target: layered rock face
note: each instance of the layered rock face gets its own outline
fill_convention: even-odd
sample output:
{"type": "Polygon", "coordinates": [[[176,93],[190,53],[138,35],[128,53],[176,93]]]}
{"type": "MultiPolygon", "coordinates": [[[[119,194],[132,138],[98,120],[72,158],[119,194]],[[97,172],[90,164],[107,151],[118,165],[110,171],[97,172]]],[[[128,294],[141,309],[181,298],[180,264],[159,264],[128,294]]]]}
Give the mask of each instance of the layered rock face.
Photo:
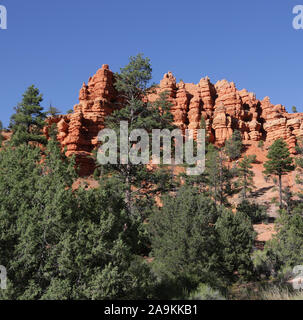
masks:
{"type": "Polygon", "coordinates": [[[57,137],[62,146],[66,151],[67,156],[75,155],[77,164],[80,166],[80,175],[88,175],[92,173],[94,169],[94,160],[91,158],[92,152],[98,145],[98,134],[100,130],[104,128],[105,117],[113,111],[112,106],[117,95],[114,88],[113,83],[114,79],[113,74],[109,69],[108,65],[103,65],[94,76],[90,78],[87,85],[84,82],[79,94],[79,104],[74,106],[74,112],[71,114],[48,119],[48,125],[45,129],[45,133],[47,134],[48,129],[53,123],[57,123],[58,136],[57,137]]]}
{"type": "MultiPolygon", "coordinates": [[[[160,92],[167,91],[172,105],[171,111],[174,116],[174,123],[183,130],[191,128],[195,131],[201,127],[202,118],[206,128],[209,140],[219,146],[224,145],[225,141],[231,136],[234,130],[239,130],[244,141],[250,140],[255,141],[263,140],[266,147],[279,137],[286,140],[292,153],[295,153],[295,145],[298,137],[303,136],[303,113],[289,114],[282,105],[273,105],[268,97],[258,100],[254,94],[249,92],[245,89],[239,91],[233,82],[222,80],[213,85],[208,77],[202,78],[198,84],[179,82],[178,84],[172,73],[168,72],[161,81],[156,93],[150,96],[149,100],[153,101],[160,92]]],[[[54,118],[48,119],[49,124],[45,130],[45,134],[52,123],[57,123],[58,138],[62,146],[66,151],[67,156],[74,154],[81,170],[81,175],[91,174],[94,168],[94,162],[90,157],[92,152],[98,145],[97,136],[99,131],[104,128],[105,117],[113,111],[113,104],[118,97],[114,87],[114,76],[107,65],[103,65],[91,79],[90,77],[87,86],[84,82],[79,95],[79,104],[74,105],[74,113],[54,118]]]]}

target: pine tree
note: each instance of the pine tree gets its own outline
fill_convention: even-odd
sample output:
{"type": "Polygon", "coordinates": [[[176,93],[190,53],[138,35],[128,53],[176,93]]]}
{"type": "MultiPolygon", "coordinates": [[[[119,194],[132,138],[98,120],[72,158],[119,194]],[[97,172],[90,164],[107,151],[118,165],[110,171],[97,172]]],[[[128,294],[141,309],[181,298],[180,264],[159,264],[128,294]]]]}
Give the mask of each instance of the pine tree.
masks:
{"type": "Polygon", "coordinates": [[[253,202],[249,202],[248,200],[244,200],[238,204],[236,209],[237,211],[242,213],[249,218],[252,223],[259,223],[266,218],[267,218],[266,209],[266,207],[253,202]]]}
{"type": "MultiPolygon", "coordinates": [[[[168,93],[162,92],[157,100],[153,103],[147,102],[146,97],[153,89],[147,86],[152,76],[151,74],[152,70],[149,59],[140,54],[135,57],[131,57],[129,63],[126,67],[122,68],[120,73],[115,75],[115,87],[119,94],[120,104],[116,106],[116,110],[111,115],[106,118],[106,127],[115,131],[118,138],[118,144],[126,137],[120,136],[120,125],[121,121],[127,122],[129,132],[136,129],[144,129],[149,135],[149,144],[151,140],[152,129],[166,129],[170,130],[176,127],[172,126],[173,117],[170,111],[171,104],[168,99],[168,93]]],[[[115,174],[119,176],[121,186],[124,190],[126,207],[130,215],[134,215],[136,210],[142,215],[143,211],[135,204],[142,195],[145,200],[150,193],[154,194],[160,191],[156,186],[159,180],[162,186],[164,177],[170,180],[170,173],[162,170],[163,176],[155,167],[154,170],[148,169],[146,165],[141,163],[137,164],[133,164],[127,159],[127,164],[121,164],[121,150],[119,148],[118,155],[120,162],[116,165],[111,164],[103,167],[103,172],[111,171],[110,175],[115,174]]],[[[128,151],[133,150],[138,142],[127,140],[128,151]]],[[[142,154],[143,150],[138,150],[137,155],[142,154]]],[[[152,151],[151,143],[147,147],[152,151]]],[[[151,159],[151,153],[149,153],[147,158],[151,159]]]]}
{"type": "Polygon", "coordinates": [[[8,278],[8,290],[0,290],[0,296],[3,294],[8,294],[10,299],[16,299],[19,294],[22,290],[14,285],[14,279],[20,282],[20,279],[16,279],[16,270],[13,265],[17,260],[15,253],[15,249],[18,244],[20,233],[20,229],[21,225],[19,220],[21,216],[26,214],[31,207],[31,201],[34,197],[36,191],[35,186],[38,180],[41,175],[41,171],[37,168],[37,164],[40,160],[40,150],[24,144],[12,149],[9,145],[4,146],[0,151],[0,241],[0,254],[1,264],[7,268],[8,278]]]}
{"type": "Polygon", "coordinates": [[[219,234],[220,245],[222,252],[222,271],[231,282],[236,281],[239,276],[249,280],[253,274],[253,266],[251,256],[255,234],[251,222],[248,217],[241,212],[234,213],[228,210],[226,210],[219,218],[216,224],[216,229],[219,234]]]}
{"type": "Polygon", "coordinates": [[[283,212],[280,216],[275,222],[275,227],[277,234],[271,240],[266,243],[265,248],[266,257],[271,265],[272,265],[275,272],[290,270],[297,265],[302,265],[303,261],[303,223],[302,208],[298,208],[298,211],[294,210],[291,215],[286,213],[287,212],[283,212]]]}
{"type": "Polygon", "coordinates": [[[238,170],[239,174],[238,184],[242,190],[242,199],[245,200],[247,199],[247,193],[252,191],[254,187],[253,179],[254,175],[254,172],[250,169],[252,169],[252,164],[255,160],[255,156],[245,156],[243,160],[239,162],[239,166],[238,170]]]}
{"type": "Polygon", "coordinates": [[[293,113],[297,113],[298,112],[296,106],[292,106],[292,111],[293,113]]]}
{"type": "Polygon", "coordinates": [[[225,155],[222,149],[216,149],[213,145],[209,145],[209,146],[206,158],[206,169],[205,173],[207,178],[207,184],[210,190],[211,197],[212,197],[217,205],[217,202],[220,206],[225,205],[229,205],[228,201],[228,197],[232,195],[237,192],[237,191],[232,181],[235,175],[234,171],[230,169],[225,165],[226,159],[225,155]]]}
{"type": "Polygon", "coordinates": [[[46,116],[40,104],[43,100],[42,96],[37,88],[32,85],[26,91],[23,95],[23,99],[22,100],[15,109],[16,113],[12,115],[10,123],[10,127],[13,132],[12,141],[14,145],[18,145],[22,143],[28,143],[32,141],[42,143],[46,143],[46,139],[41,135],[41,131],[44,125],[44,120],[46,116]]]}
{"type": "Polygon", "coordinates": [[[225,151],[228,156],[230,160],[234,160],[240,157],[243,147],[242,139],[240,131],[236,130],[235,130],[230,138],[225,143],[225,151]]]}
{"type": "Polygon", "coordinates": [[[136,256],[137,246],[136,230],[126,213],[124,201],[118,185],[105,185],[101,188],[89,190],[79,189],[73,190],[72,186],[75,179],[74,162],[63,155],[57,142],[51,138],[43,155],[41,150],[25,144],[13,148],[9,147],[0,152],[0,229],[0,241],[1,263],[8,268],[8,290],[1,290],[0,299],[23,299],[27,300],[48,299],[122,299],[149,298],[152,292],[151,287],[154,281],[149,271],[148,265],[140,258],[136,256]]]}
{"type": "MultiPolygon", "coordinates": [[[[302,185],[303,183],[302,172],[303,174],[303,138],[301,137],[300,136],[297,140],[296,146],[295,149],[298,156],[295,159],[295,163],[297,171],[296,178],[296,183],[300,185],[302,185]]],[[[297,193],[298,197],[302,200],[303,196],[303,193],[301,188],[300,192],[297,193]]]]}
{"type": "Polygon", "coordinates": [[[269,159],[264,165],[265,170],[264,173],[269,176],[273,175],[278,176],[279,182],[279,196],[280,208],[281,210],[283,205],[282,188],[282,176],[294,170],[293,161],[290,155],[286,142],[280,138],[275,141],[270,147],[267,157],[269,159]]]}
{"type": "Polygon", "coordinates": [[[285,204],[285,208],[288,214],[292,214],[291,213],[295,207],[296,203],[297,202],[293,199],[294,195],[294,194],[289,186],[287,186],[282,190],[283,200],[285,204]]]}
{"type": "Polygon", "coordinates": [[[215,249],[218,247],[217,238],[218,237],[214,226],[218,216],[218,212],[215,205],[210,198],[204,196],[199,193],[198,189],[186,186],[179,190],[175,196],[168,195],[163,198],[163,206],[155,209],[149,220],[149,228],[151,235],[152,250],[151,255],[154,259],[154,270],[161,280],[170,279],[178,280],[185,283],[190,283],[193,287],[200,282],[206,283],[217,284],[220,282],[217,272],[219,252],[215,249]]]}
{"type": "Polygon", "coordinates": [[[61,112],[61,111],[51,105],[50,105],[47,111],[46,110],[46,114],[52,116],[50,117],[55,117],[59,115],[61,112]]]}

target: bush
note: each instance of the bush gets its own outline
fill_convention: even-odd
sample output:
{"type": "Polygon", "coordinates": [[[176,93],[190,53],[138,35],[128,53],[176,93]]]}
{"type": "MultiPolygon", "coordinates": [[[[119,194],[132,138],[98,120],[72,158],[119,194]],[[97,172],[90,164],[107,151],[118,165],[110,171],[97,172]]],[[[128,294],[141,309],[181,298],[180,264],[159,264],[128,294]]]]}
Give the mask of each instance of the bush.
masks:
{"type": "Polygon", "coordinates": [[[273,265],[271,261],[267,255],[267,251],[265,250],[257,250],[253,252],[252,259],[255,271],[258,276],[265,275],[267,278],[273,275],[273,265]]]}
{"type": "Polygon", "coordinates": [[[205,284],[200,284],[198,288],[190,293],[188,297],[188,300],[226,300],[226,298],[217,290],[212,289],[212,288],[205,284]]]}
{"type": "Polygon", "coordinates": [[[225,276],[230,282],[234,282],[240,279],[245,279],[247,280],[251,278],[253,274],[253,265],[251,260],[251,256],[255,234],[251,222],[247,216],[240,212],[234,213],[230,211],[225,211],[218,219],[216,225],[216,229],[219,233],[219,237],[222,254],[221,260],[222,270],[225,276]]]}
{"type": "Polygon", "coordinates": [[[225,146],[225,151],[228,156],[231,159],[229,160],[234,160],[240,157],[243,147],[242,139],[240,131],[236,130],[235,130],[232,135],[231,138],[226,141],[225,146]]]}
{"type": "Polygon", "coordinates": [[[243,200],[237,207],[237,212],[241,212],[248,216],[251,220],[252,223],[259,223],[263,221],[263,220],[267,218],[266,209],[265,207],[255,203],[250,203],[249,201],[245,200],[243,200]]]}
{"type": "Polygon", "coordinates": [[[288,268],[292,268],[297,265],[303,265],[303,217],[301,213],[294,212],[290,215],[281,210],[281,214],[276,223],[276,228],[278,232],[273,239],[266,243],[265,248],[267,251],[267,255],[273,265],[275,272],[280,273],[284,273],[288,268]]]}
{"type": "Polygon", "coordinates": [[[182,187],[175,196],[164,196],[162,208],[156,208],[150,218],[149,227],[152,243],[153,270],[160,280],[165,281],[180,282],[184,284],[184,288],[191,290],[197,286],[201,282],[212,285],[218,282],[219,254],[218,236],[215,229],[215,225],[218,215],[216,207],[212,200],[200,194],[196,188],[188,187],[182,187]]]}

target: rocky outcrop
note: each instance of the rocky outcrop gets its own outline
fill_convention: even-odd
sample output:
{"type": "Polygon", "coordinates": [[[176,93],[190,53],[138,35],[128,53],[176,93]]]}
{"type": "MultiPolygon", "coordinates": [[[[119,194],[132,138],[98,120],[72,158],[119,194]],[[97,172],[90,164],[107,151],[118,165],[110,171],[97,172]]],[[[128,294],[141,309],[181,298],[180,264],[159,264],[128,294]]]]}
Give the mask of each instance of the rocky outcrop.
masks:
{"type": "MultiPolygon", "coordinates": [[[[288,114],[283,105],[273,105],[268,97],[258,100],[254,94],[249,92],[245,89],[239,91],[233,82],[222,80],[213,85],[208,77],[202,78],[198,84],[179,82],[178,84],[172,73],[168,72],[164,76],[155,92],[147,98],[151,101],[155,100],[159,93],[167,91],[172,106],[171,111],[174,117],[175,124],[183,130],[188,129],[198,130],[204,122],[210,142],[219,145],[223,145],[236,129],[240,131],[244,140],[258,141],[263,139],[267,148],[273,141],[280,137],[286,140],[292,153],[295,152],[295,145],[298,137],[303,136],[303,113],[288,114]]],[[[48,125],[45,129],[45,135],[52,123],[56,123],[58,131],[58,138],[64,150],[65,147],[67,156],[74,155],[83,175],[91,174],[94,168],[94,162],[91,158],[91,153],[98,145],[97,136],[99,131],[103,129],[106,116],[112,113],[114,103],[118,98],[114,86],[114,76],[107,65],[103,65],[94,76],[89,79],[88,84],[83,84],[79,94],[79,104],[74,106],[74,113],[48,119],[48,125]]]]}
{"type": "Polygon", "coordinates": [[[79,165],[81,175],[86,175],[91,174],[94,169],[94,160],[91,158],[92,152],[98,145],[98,141],[97,137],[100,130],[104,128],[105,117],[112,112],[112,108],[116,94],[113,84],[114,79],[113,74],[109,69],[108,65],[103,65],[94,76],[90,78],[87,85],[84,82],[79,94],[79,104],[75,105],[73,113],[64,116],[48,119],[48,129],[53,123],[57,123],[58,139],[65,150],[67,156],[75,155],[76,161],[79,165]]]}

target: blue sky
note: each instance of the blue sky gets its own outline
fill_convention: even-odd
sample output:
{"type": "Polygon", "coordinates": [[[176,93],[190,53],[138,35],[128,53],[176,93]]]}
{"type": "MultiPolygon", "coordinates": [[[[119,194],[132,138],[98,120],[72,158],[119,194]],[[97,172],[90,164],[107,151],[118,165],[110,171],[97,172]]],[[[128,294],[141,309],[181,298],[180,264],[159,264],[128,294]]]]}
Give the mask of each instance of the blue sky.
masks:
{"type": "Polygon", "coordinates": [[[178,80],[197,83],[201,77],[208,75],[213,82],[225,78],[230,81],[234,81],[239,89],[245,88],[256,93],[260,99],[268,95],[274,104],[282,103],[290,110],[293,104],[303,113],[303,30],[294,30],[292,26],[293,15],[292,10],[295,5],[303,4],[303,0],[253,0],[214,0],[210,1],[194,0],[155,0],[151,1],[141,0],[85,0],[25,0],[0,0],[0,4],[6,6],[8,13],[8,30],[0,30],[0,120],[7,126],[14,107],[22,98],[22,94],[29,85],[35,84],[44,95],[43,105],[47,107],[51,103],[63,112],[73,107],[77,102],[78,93],[81,86],[103,64],[107,63],[113,71],[117,71],[128,62],[128,57],[141,52],[150,57],[153,68],[153,81],[158,82],[167,71],[172,71],[178,80]]]}

